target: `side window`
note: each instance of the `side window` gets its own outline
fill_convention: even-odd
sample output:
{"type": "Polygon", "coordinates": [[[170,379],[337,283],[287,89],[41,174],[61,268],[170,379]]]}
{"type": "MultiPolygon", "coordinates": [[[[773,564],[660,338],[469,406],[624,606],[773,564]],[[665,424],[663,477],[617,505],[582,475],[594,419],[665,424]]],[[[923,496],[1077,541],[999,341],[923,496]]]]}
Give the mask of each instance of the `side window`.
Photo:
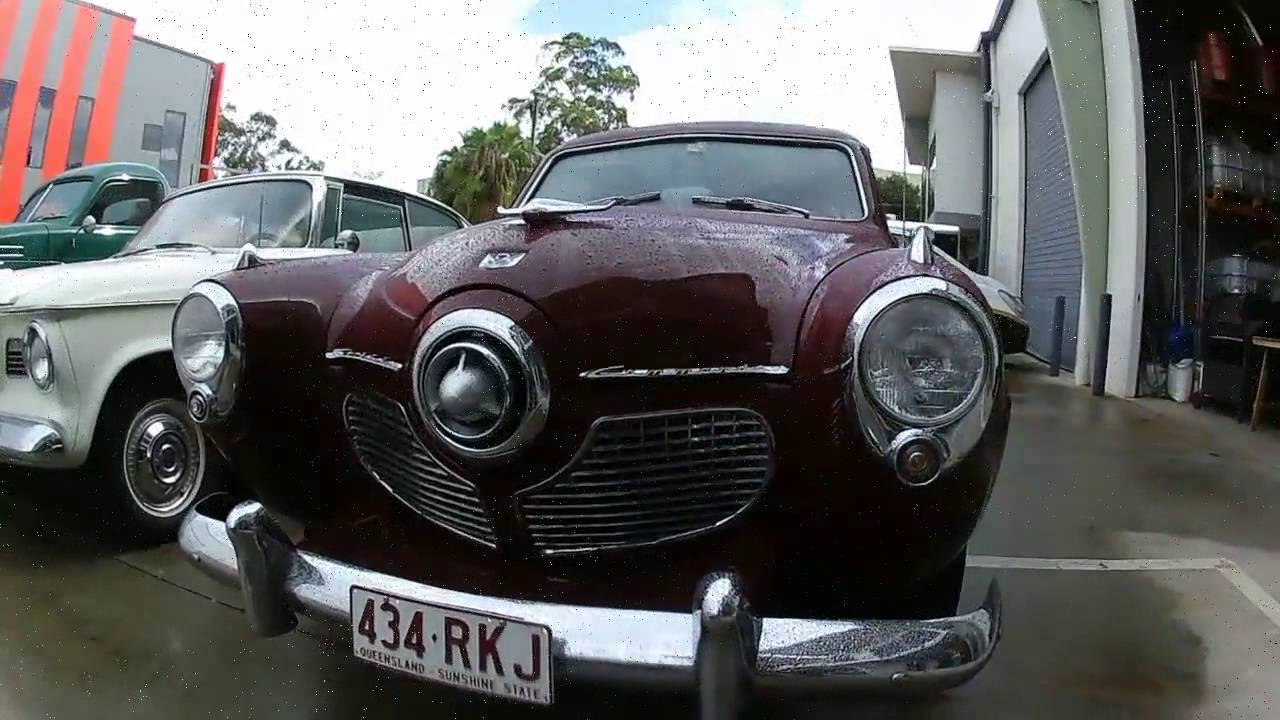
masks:
{"type": "Polygon", "coordinates": [[[404,214],[402,206],[353,194],[350,189],[343,195],[340,230],[355,230],[360,240],[359,252],[402,252],[406,250],[406,240],[404,230],[404,214]]]}
{"type": "Polygon", "coordinates": [[[333,248],[338,231],[339,213],[342,196],[341,188],[337,186],[329,186],[326,192],[324,212],[321,229],[321,239],[319,247],[333,248]]]}
{"type": "Polygon", "coordinates": [[[430,205],[410,199],[407,200],[410,230],[411,248],[416,250],[424,246],[429,242],[439,236],[457,229],[461,226],[453,217],[430,205]]]}
{"type": "Polygon", "coordinates": [[[131,181],[110,183],[100,191],[89,212],[102,225],[115,225],[133,227],[141,226],[150,216],[163,198],[163,190],[160,184],[152,181],[132,180],[131,181]]]}

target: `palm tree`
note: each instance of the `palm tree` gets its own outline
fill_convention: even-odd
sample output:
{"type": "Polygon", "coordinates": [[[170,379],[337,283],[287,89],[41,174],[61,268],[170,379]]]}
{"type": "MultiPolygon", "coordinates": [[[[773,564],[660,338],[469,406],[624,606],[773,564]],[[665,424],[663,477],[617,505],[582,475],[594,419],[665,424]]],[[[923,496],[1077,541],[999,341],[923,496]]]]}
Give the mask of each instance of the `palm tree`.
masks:
{"type": "Polygon", "coordinates": [[[497,206],[510,204],[537,161],[537,151],[516,125],[499,121],[487,129],[473,128],[463,134],[462,143],[441,153],[430,182],[429,191],[433,197],[448,204],[474,223],[495,218],[497,206]]]}

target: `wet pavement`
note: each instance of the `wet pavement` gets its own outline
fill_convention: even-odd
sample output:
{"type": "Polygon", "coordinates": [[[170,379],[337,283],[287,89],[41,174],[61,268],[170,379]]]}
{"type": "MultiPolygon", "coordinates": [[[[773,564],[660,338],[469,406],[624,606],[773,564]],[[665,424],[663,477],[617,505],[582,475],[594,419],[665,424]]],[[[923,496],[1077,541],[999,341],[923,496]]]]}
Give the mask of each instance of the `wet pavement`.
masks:
{"type": "MultiPolygon", "coordinates": [[[[762,717],[899,718],[1280,717],[1280,544],[1280,433],[1251,433],[1225,417],[1159,401],[1100,400],[1033,367],[1010,372],[1015,395],[1014,422],[1001,479],[973,543],[964,603],[975,606],[990,577],[998,577],[1005,597],[1005,635],[991,664],[974,682],[940,697],[908,702],[759,702],[762,717]]],[[[71,501],[78,489],[73,478],[37,476],[0,485],[0,718],[399,717],[480,717],[667,718],[691,716],[691,699],[570,686],[557,687],[557,705],[549,711],[484,700],[385,673],[349,657],[350,647],[318,627],[269,641],[252,637],[238,608],[238,593],[212,584],[187,565],[173,546],[141,550],[99,544],[83,530],[92,507],[71,501]]]]}

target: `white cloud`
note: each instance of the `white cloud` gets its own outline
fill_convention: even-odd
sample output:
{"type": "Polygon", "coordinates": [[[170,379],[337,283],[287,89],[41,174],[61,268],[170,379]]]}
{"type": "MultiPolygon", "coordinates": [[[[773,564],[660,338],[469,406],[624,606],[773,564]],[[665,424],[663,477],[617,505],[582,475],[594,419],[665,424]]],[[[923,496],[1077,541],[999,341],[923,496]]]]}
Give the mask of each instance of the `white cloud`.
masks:
{"type": "MultiPolygon", "coordinates": [[[[326,160],[333,172],[384,171],[383,182],[407,188],[431,172],[437,153],[454,144],[463,130],[502,119],[501,103],[528,90],[538,70],[539,44],[549,38],[530,35],[521,28],[520,19],[537,0],[434,1],[425,7],[417,3],[292,0],[232,0],[175,3],[156,0],[106,0],[105,5],[138,18],[137,33],[227,63],[226,99],[245,111],[263,109],[276,115],[289,138],[308,154],[326,160]]],[[[865,140],[881,165],[897,166],[901,152],[901,128],[886,48],[892,44],[971,49],[991,18],[995,0],[899,0],[891,4],[875,0],[686,0],[674,7],[668,24],[618,38],[643,82],[630,111],[633,124],[706,119],[749,119],[797,122],[844,129],[865,140]]]]}

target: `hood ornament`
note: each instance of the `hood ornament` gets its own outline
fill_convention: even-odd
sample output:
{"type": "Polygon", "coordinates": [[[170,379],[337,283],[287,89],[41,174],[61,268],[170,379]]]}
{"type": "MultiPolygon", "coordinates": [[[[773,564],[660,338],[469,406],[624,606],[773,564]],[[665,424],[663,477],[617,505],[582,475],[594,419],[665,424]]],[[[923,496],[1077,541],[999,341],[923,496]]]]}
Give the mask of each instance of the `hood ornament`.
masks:
{"type": "Polygon", "coordinates": [[[920,265],[932,265],[934,261],[933,253],[934,233],[932,229],[926,226],[918,227],[907,245],[907,258],[910,262],[920,265]]]}
{"type": "Polygon", "coordinates": [[[486,254],[479,264],[480,269],[503,269],[513,267],[518,264],[528,253],[524,251],[494,251],[486,254]]]}
{"type": "Polygon", "coordinates": [[[234,269],[238,270],[249,269],[260,266],[264,263],[258,254],[254,245],[247,243],[241,247],[235,264],[234,269]]]}

